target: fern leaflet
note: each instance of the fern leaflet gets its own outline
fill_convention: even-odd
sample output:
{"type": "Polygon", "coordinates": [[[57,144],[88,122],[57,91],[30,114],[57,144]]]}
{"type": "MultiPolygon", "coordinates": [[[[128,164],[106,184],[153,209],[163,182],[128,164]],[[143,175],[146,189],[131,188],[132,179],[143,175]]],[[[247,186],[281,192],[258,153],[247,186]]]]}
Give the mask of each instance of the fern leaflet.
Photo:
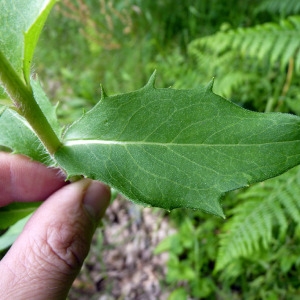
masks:
{"type": "Polygon", "coordinates": [[[300,224],[300,203],[299,199],[300,191],[300,168],[298,167],[282,175],[251,187],[239,195],[238,199],[246,201],[232,210],[232,217],[224,227],[225,232],[221,234],[220,243],[215,271],[221,271],[232,261],[242,257],[249,257],[262,248],[268,249],[274,237],[283,239],[286,235],[288,227],[291,221],[300,224]],[[278,228],[278,236],[274,234],[274,228],[278,228]]]}
{"type": "Polygon", "coordinates": [[[283,20],[279,24],[273,23],[268,23],[249,28],[240,28],[223,32],[222,31],[210,36],[198,39],[191,43],[189,48],[189,52],[200,60],[203,55],[203,51],[206,52],[208,51],[213,52],[216,57],[220,57],[229,51],[235,51],[241,55],[244,59],[248,57],[262,60],[266,60],[271,64],[278,62],[282,68],[286,67],[291,59],[295,59],[295,65],[297,72],[300,72],[300,41],[299,37],[300,33],[300,16],[293,16],[283,20]]]}
{"type": "Polygon", "coordinates": [[[290,0],[286,1],[278,0],[265,0],[259,5],[256,11],[259,12],[268,12],[272,14],[279,14],[285,16],[292,14],[296,14],[300,12],[300,4],[299,0],[290,0]]]}

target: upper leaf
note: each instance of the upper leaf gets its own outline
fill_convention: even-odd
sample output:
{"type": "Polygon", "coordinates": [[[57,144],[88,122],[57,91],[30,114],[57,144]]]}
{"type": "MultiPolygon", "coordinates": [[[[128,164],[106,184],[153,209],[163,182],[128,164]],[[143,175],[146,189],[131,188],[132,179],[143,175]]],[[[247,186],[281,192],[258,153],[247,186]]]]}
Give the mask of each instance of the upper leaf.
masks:
{"type": "Polygon", "coordinates": [[[34,0],[16,0],[12,1],[8,0],[0,0],[0,26],[1,30],[0,39],[0,48],[2,53],[6,57],[17,73],[24,75],[24,79],[29,82],[30,67],[34,50],[43,25],[50,11],[56,0],[42,0],[38,1],[34,0]]]}
{"type": "Polygon", "coordinates": [[[219,200],[225,192],[246,186],[251,183],[275,176],[300,163],[300,118],[292,115],[276,113],[263,114],[248,111],[214,94],[211,90],[212,86],[189,90],[155,89],[153,77],[145,87],[135,92],[109,97],[104,95],[99,103],[66,131],[64,137],[64,144],[55,155],[56,160],[71,176],[80,174],[106,182],[132,200],[169,209],[184,207],[199,209],[223,216],[219,200]]]}

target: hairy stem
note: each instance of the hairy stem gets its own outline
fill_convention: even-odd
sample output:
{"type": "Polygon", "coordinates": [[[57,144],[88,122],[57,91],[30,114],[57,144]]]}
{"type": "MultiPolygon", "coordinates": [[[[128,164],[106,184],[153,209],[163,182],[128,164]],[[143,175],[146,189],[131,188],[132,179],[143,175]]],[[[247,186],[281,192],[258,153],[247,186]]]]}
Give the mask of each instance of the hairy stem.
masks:
{"type": "Polygon", "coordinates": [[[56,135],[39,106],[35,100],[33,93],[31,88],[24,83],[0,50],[0,82],[3,86],[5,90],[10,97],[17,109],[20,114],[25,117],[35,132],[50,154],[54,154],[55,152],[61,144],[60,140],[56,135]]]}

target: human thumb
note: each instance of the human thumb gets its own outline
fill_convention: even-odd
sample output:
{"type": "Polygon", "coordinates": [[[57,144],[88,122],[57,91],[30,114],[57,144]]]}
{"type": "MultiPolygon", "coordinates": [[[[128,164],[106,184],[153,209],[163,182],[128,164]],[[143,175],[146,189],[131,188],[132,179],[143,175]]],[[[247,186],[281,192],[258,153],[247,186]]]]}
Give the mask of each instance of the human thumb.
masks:
{"type": "Polygon", "coordinates": [[[0,263],[1,278],[0,283],[0,291],[1,299],[56,299],[65,299],[72,283],[78,273],[89,250],[92,237],[99,220],[103,215],[110,199],[110,191],[103,183],[86,179],[65,186],[50,196],[38,209],[26,225],[22,233],[0,263]]]}

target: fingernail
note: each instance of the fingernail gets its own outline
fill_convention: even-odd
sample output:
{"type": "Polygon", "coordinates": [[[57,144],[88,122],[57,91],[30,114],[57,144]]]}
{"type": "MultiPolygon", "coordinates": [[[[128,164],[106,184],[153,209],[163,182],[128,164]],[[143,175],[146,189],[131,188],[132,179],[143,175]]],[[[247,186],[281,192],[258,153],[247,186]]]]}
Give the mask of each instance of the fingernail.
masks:
{"type": "Polygon", "coordinates": [[[91,181],[90,185],[89,185],[87,190],[86,190],[83,202],[84,205],[89,214],[97,221],[103,217],[105,213],[106,209],[109,204],[110,200],[110,188],[102,183],[98,181],[91,181]]]}

